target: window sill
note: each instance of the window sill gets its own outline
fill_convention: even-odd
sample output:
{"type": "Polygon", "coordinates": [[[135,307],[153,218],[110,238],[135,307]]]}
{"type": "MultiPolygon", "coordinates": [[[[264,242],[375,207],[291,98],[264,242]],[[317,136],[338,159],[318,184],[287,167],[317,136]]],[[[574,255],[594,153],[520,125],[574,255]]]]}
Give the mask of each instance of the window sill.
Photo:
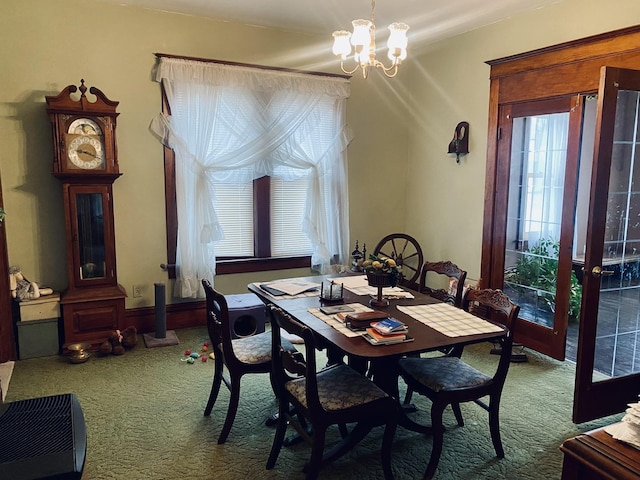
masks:
{"type": "Polygon", "coordinates": [[[218,260],[216,266],[216,275],[256,272],[300,268],[310,268],[311,260],[310,256],[302,257],[279,257],[261,258],[218,260]]]}

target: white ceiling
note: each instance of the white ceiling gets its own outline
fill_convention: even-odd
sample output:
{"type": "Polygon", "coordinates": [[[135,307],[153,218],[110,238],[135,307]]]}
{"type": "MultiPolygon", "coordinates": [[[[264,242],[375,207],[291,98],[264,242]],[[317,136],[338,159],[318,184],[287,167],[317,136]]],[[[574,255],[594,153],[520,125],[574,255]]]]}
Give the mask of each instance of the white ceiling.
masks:
{"type": "MultiPolygon", "coordinates": [[[[371,13],[371,0],[102,0],[126,6],[133,6],[198,16],[206,16],[246,24],[263,26],[330,36],[333,31],[340,29],[351,30],[351,20],[358,18],[370,19],[371,13]]],[[[393,22],[406,22],[410,27],[409,40],[413,47],[430,43],[503,20],[519,13],[533,10],[561,2],[563,0],[376,0],[375,21],[378,31],[393,22]]]]}

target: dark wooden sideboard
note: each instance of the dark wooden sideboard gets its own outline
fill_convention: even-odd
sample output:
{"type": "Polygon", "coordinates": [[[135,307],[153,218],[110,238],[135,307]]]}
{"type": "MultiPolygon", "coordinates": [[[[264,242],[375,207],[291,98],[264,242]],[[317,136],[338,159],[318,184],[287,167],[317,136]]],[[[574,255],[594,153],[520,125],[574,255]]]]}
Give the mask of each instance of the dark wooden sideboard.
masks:
{"type": "Polygon", "coordinates": [[[640,480],[640,450],[637,449],[615,439],[602,428],[566,440],[559,449],[564,453],[562,475],[561,480],[640,480]]]}

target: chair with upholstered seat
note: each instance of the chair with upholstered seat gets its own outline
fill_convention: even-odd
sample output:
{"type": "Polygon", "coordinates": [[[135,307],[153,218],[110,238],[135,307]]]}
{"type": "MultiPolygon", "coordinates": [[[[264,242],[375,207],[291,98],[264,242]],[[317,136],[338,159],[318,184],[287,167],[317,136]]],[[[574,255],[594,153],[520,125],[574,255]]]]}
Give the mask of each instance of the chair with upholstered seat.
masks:
{"type": "MultiPolygon", "coordinates": [[[[207,279],[203,279],[202,284],[206,293],[207,325],[208,331],[214,356],[214,372],[212,386],[207,404],[203,415],[209,416],[217,399],[220,387],[223,382],[230,391],[230,398],[227,412],[223,427],[218,438],[218,444],[224,443],[228,436],[235,418],[239,404],[241,379],[243,375],[254,373],[272,373],[272,338],[269,332],[260,333],[250,336],[232,339],[232,326],[230,321],[228,305],[224,295],[215,290],[207,279]],[[224,374],[225,366],[229,375],[224,374]]],[[[295,350],[292,344],[285,340],[283,345],[290,350],[295,350]]]]}
{"type": "Polygon", "coordinates": [[[374,426],[385,425],[381,451],[381,458],[385,479],[393,478],[391,466],[391,449],[398,419],[399,408],[396,401],[363,375],[345,364],[334,364],[316,372],[316,340],[313,331],[276,307],[271,305],[270,309],[273,341],[273,382],[279,407],[279,417],[271,451],[267,463],[267,470],[274,467],[284,442],[288,424],[293,426],[301,437],[311,444],[311,457],[304,469],[306,480],[315,479],[323,466],[340,457],[364,438],[374,426]],[[304,350],[294,353],[284,348],[281,343],[281,329],[304,339],[304,350]],[[339,425],[343,439],[325,455],[325,438],[327,430],[331,425],[339,425]],[[350,432],[346,431],[345,424],[357,423],[350,432]],[[291,405],[295,413],[291,414],[291,405]]]}
{"type": "MultiPolygon", "coordinates": [[[[465,286],[467,272],[448,260],[446,261],[430,262],[428,261],[423,264],[420,275],[419,287],[419,291],[439,300],[448,303],[457,307],[461,307],[465,286]],[[436,285],[435,279],[445,277],[448,283],[448,287],[443,289],[441,285],[436,285]],[[427,285],[428,281],[432,284],[427,285]]],[[[408,407],[411,403],[413,392],[411,388],[407,388],[403,403],[408,407]]],[[[440,350],[444,353],[448,354],[452,353],[452,348],[440,350]]],[[[460,350],[463,347],[452,347],[460,350]]]]}
{"type": "Polygon", "coordinates": [[[409,357],[400,359],[398,363],[401,376],[410,389],[429,398],[432,402],[431,413],[433,444],[431,455],[423,479],[431,479],[435,473],[442,450],[444,437],[443,412],[447,405],[451,405],[459,426],[464,426],[460,403],[473,401],[489,412],[489,423],[492,442],[498,458],[503,458],[504,454],[499,427],[499,406],[504,383],[509,369],[513,340],[514,325],[521,307],[511,301],[508,296],[499,290],[483,289],[469,289],[463,301],[463,308],[478,316],[480,312],[486,312],[486,318],[507,328],[507,332],[500,338],[501,352],[497,367],[492,375],[481,372],[465,362],[454,353],[444,356],[424,358],[409,357]],[[488,404],[481,399],[489,397],[488,404]]]}

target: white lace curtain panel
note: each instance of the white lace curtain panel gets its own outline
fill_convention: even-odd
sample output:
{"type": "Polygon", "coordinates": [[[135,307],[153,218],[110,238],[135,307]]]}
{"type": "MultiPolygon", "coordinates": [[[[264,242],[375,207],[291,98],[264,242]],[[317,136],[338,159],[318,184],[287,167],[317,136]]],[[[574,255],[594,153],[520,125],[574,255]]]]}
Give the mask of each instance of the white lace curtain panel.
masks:
{"type": "Polygon", "coordinates": [[[189,60],[161,57],[156,67],[155,80],[163,83],[172,115],[159,114],[152,120],[150,129],[159,140],[175,152],[178,229],[175,296],[182,298],[204,298],[201,278],[212,280],[215,275],[215,242],[225,236],[216,214],[214,182],[248,182],[266,175],[289,181],[305,177],[308,183],[303,230],[313,244],[312,264],[324,272],[335,257],[343,264],[349,255],[346,149],[352,137],[346,123],[346,100],[351,90],[348,79],[189,60]]]}

